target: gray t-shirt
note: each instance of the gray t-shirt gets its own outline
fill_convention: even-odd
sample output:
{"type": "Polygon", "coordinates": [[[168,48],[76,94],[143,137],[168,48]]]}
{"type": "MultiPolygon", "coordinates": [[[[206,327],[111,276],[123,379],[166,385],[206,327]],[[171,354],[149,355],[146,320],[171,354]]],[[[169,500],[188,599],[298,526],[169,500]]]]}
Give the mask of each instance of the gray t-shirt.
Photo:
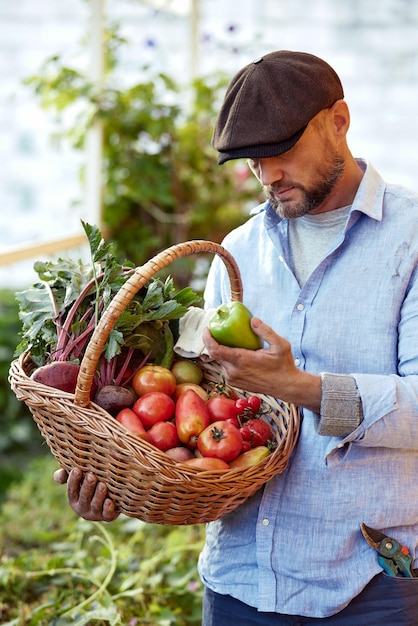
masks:
{"type": "Polygon", "coordinates": [[[313,215],[309,214],[301,217],[289,220],[289,241],[293,270],[300,286],[302,287],[312,272],[329,250],[338,235],[343,229],[350,212],[351,206],[347,206],[320,214],[313,215]]]}

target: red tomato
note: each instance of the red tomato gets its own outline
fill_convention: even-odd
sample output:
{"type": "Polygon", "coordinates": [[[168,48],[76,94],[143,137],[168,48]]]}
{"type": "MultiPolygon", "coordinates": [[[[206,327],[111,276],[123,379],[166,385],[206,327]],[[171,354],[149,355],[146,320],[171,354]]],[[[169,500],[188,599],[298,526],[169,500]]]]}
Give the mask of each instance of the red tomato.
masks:
{"type": "Polygon", "coordinates": [[[236,402],[235,400],[222,395],[220,395],[209,398],[206,405],[209,412],[211,422],[229,419],[236,419],[239,411],[236,407],[236,402]]]}
{"type": "Polygon", "coordinates": [[[128,408],[124,408],[116,415],[116,420],[132,433],[140,436],[145,434],[146,430],[140,419],[132,409],[128,408]]]}
{"type": "Polygon", "coordinates": [[[180,445],[180,441],[178,437],[176,427],[174,423],[170,421],[156,422],[148,431],[149,441],[156,447],[164,452],[180,445]]]}
{"type": "Polygon", "coordinates": [[[238,413],[239,414],[244,414],[245,410],[249,408],[248,407],[247,398],[238,398],[235,402],[235,406],[238,413]]]}
{"type": "Polygon", "coordinates": [[[270,439],[275,440],[270,426],[263,419],[253,418],[246,421],[240,430],[243,440],[249,442],[252,448],[266,445],[270,439]]]}
{"type": "Polygon", "coordinates": [[[247,397],[247,404],[248,408],[256,414],[260,409],[261,405],[262,402],[260,397],[253,395],[251,395],[247,397]]]}
{"type": "Polygon", "coordinates": [[[209,414],[204,400],[192,389],[188,389],[178,397],[175,407],[175,421],[178,435],[181,442],[193,448],[197,448],[197,441],[200,434],[210,423],[209,414]]]}
{"type": "Polygon", "coordinates": [[[226,421],[217,421],[208,426],[199,436],[198,441],[198,449],[204,457],[209,457],[218,458],[228,462],[234,459],[241,453],[242,447],[242,436],[239,429],[232,424],[226,421]]]}
{"type": "Polygon", "coordinates": [[[252,449],[251,443],[248,441],[243,439],[242,446],[241,454],[250,450],[251,449],[252,449]]]}
{"type": "Polygon", "coordinates": [[[138,398],[132,408],[133,412],[137,415],[143,424],[146,430],[148,430],[156,423],[162,421],[168,421],[174,416],[175,404],[172,398],[168,395],[162,392],[154,391],[156,392],[150,392],[138,398]]]}
{"type": "Polygon", "coordinates": [[[195,457],[182,462],[202,470],[228,470],[229,466],[226,462],[218,458],[200,457],[199,458],[195,457]]]}
{"type": "Polygon", "coordinates": [[[132,379],[132,386],[135,392],[139,397],[151,392],[161,392],[171,396],[176,388],[176,380],[173,373],[168,369],[159,365],[148,364],[139,369],[134,375],[132,379]]]}

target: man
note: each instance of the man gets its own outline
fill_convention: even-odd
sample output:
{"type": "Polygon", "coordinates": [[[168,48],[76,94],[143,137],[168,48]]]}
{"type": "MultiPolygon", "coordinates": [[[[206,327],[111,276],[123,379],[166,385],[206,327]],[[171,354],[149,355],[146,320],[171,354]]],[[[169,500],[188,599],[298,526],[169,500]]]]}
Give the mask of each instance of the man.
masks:
{"type": "MultiPolygon", "coordinates": [[[[205,586],[203,626],[224,626],[233,622],[247,626],[330,624],[334,626],[418,625],[418,579],[384,574],[376,551],[367,544],[359,528],[362,522],[393,537],[409,548],[415,569],[418,565],[418,283],[418,195],[398,186],[386,184],[370,164],[353,158],[346,141],[350,118],[339,77],[327,63],[311,54],[279,50],[247,65],[231,80],[216,125],[212,143],[219,153],[219,163],[244,157],[265,190],[266,202],[254,210],[251,219],[227,236],[222,244],[234,255],[242,274],[245,304],[256,316],[252,321],[253,330],[263,339],[265,347],[255,352],[219,346],[206,329],[204,336],[209,355],[222,363],[228,384],[254,392],[265,393],[302,407],[303,417],[299,442],[287,469],[235,511],[208,525],[206,544],[199,560],[199,571],[205,586]]],[[[116,514],[103,486],[71,473],[68,485],[70,505],[85,518],[113,520],[116,514]]],[[[205,294],[207,308],[229,300],[229,282],[222,262],[215,258],[209,274],[205,294]]]]}

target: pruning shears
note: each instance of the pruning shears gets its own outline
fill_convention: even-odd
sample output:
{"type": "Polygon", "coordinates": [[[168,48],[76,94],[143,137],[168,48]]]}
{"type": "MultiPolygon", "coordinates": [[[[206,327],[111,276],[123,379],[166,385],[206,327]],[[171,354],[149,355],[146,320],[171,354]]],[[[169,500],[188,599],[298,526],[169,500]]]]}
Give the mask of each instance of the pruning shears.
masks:
{"type": "Polygon", "coordinates": [[[388,576],[401,576],[409,578],[413,578],[417,575],[412,568],[412,557],[407,546],[403,545],[396,540],[386,535],[378,530],[373,529],[362,523],[360,527],[363,535],[370,547],[374,548],[378,553],[378,561],[388,576]]]}

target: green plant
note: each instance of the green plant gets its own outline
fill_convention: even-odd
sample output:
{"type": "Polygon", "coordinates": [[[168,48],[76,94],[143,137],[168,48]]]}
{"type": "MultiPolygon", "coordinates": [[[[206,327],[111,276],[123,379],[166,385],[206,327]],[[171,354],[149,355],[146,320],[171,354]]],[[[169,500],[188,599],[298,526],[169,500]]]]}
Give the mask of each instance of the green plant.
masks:
{"type": "Polygon", "coordinates": [[[29,412],[25,405],[17,400],[10,388],[8,381],[8,374],[11,360],[19,340],[20,323],[18,317],[18,306],[13,290],[3,289],[0,293],[0,414],[1,418],[0,439],[0,503],[9,484],[20,478],[28,457],[40,452],[41,436],[33,421],[29,412]]]}
{"type": "MultiPolygon", "coordinates": [[[[220,74],[199,78],[184,87],[164,73],[152,74],[148,67],[137,68],[142,81],[125,89],[117,88],[118,48],[123,43],[114,31],[107,34],[107,72],[102,86],[93,85],[83,73],[62,64],[59,55],[48,59],[37,76],[29,77],[26,82],[34,89],[43,107],[53,110],[58,116],[65,111],[77,110],[75,121],[64,134],[78,150],[84,147],[88,130],[95,121],[100,121],[103,131],[103,226],[109,230],[106,236],[116,241],[122,256],[130,259],[139,266],[157,252],[175,243],[193,238],[203,238],[218,241],[230,230],[247,219],[247,203],[259,194],[257,183],[234,164],[217,167],[215,151],[209,145],[219,102],[226,84],[226,77],[220,74]]],[[[179,285],[190,284],[195,261],[189,258],[177,264],[172,273],[179,285]]]]}
{"type": "Polygon", "coordinates": [[[171,626],[197,626],[201,621],[201,607],[202,587],[196,568],[197,557],[203,543],[204,526],[168,527],[145,524],[137,520],[122,516],[112,524],[92,523],[77,518],[66,502],[65,488],[54,484],[51,473],[57,467],[51,456],[33,462],[21,483],[12,487],[2,508],[2,525],[0,529],[0,623],[10,626],[63,626],[76,625],[171,626]]]}

